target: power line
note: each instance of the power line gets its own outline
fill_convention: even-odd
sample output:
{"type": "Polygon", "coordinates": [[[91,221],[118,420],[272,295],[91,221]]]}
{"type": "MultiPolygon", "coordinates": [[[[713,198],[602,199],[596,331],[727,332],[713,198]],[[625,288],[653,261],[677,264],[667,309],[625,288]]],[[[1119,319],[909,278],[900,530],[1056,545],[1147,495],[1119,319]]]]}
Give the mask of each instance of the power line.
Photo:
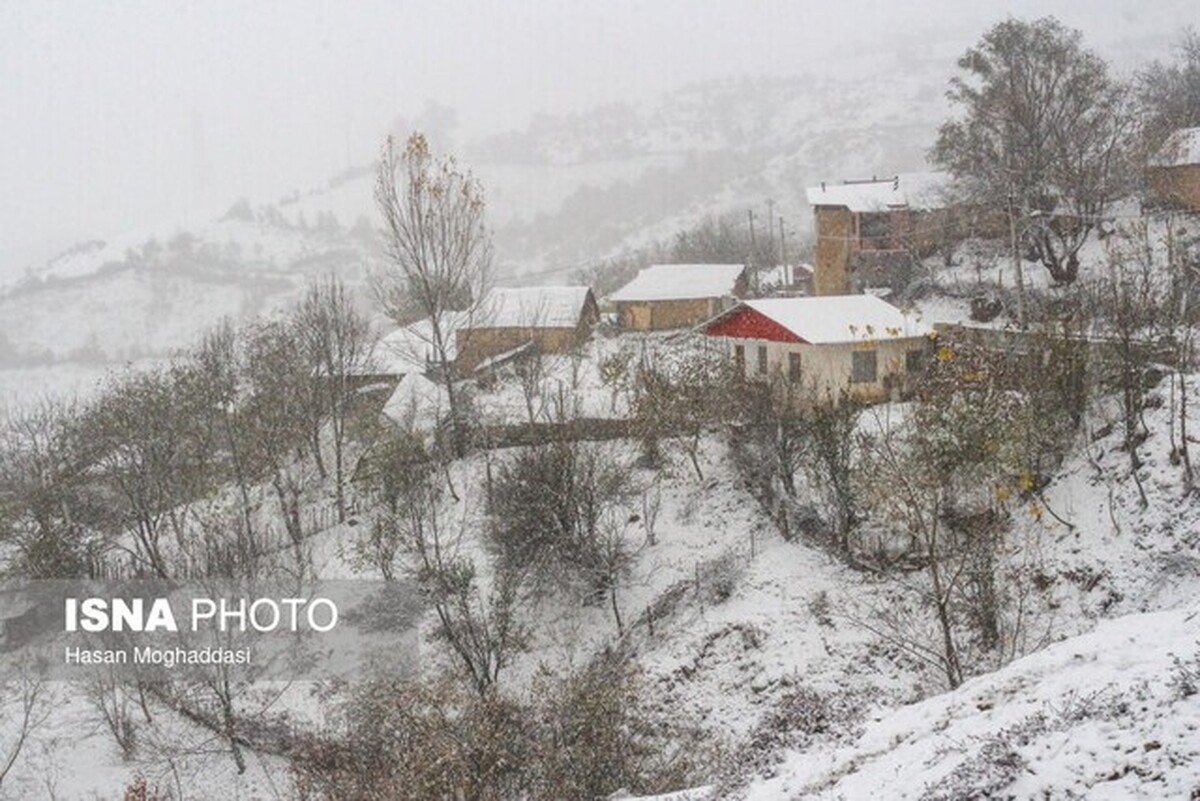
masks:
{"type": "MultiPolygon", "coordinates": [[[[573,273],[589,268],[601,266],[613,257],[598,257],[582,259],[564,266],[506,276],[495,280],[497,284],[519,284],[530,279],[550,277],[573,273]]],[[[1095,223],[1143,220],[1148,219],[1142,214],[1078,214],[1066,212],[1041,212],[1026,216],[1030,222],[1042,219],[1061,219],[1095,223]]],[[[932,234],[963,229],[963,223],[951,220],[920,224],[918,234],[925,233],[932,234]]],[[[819,226],[815,232],[815,238],[818,243],[825,242],[859,243],[863,241],[862,236],[838,236],[820,233],[819,226]]],[[[865,213],[888,213],[886,210],[865,213]]]]}

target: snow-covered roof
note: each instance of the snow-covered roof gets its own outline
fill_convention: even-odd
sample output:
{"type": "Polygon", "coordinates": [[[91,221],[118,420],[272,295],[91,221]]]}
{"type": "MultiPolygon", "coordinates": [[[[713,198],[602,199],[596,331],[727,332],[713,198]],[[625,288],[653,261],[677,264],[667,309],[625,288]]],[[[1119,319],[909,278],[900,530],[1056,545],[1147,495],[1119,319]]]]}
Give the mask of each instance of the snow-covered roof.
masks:
{"type": "Polygon", "coordinates": [[[1177,130],[1168,137],[1163,146],[1150,161],[1151,166],[1162,167],[1183,166],[1200,164],[1200,127],[1177,130]]]}
{"type": "Polygon", "coordinates": [[[830,296],[749,300],[741,304],[767,317],[810,344],[831,344],[917,337],[930,335],[933,329],[921,321],[919,315],[903,311],[881,299],[870,295],[847,295],[843,296],[830,296]]]}
{"type": "MultiPolygon", "coordinates": [[[[373,368],[372,372],[401,374],[415,371],[423,373],[428,363],[435,362],[433,342],[433,326],[428,318],[394,330],[383,337],[377,342],[372,355],[373,368]]],[[[456,358],[456,331],[469,323],[472,316],[469,312],[447,312],[442,315],[441,328],[447,352],[447,358],[452,361],[456,358]]]]}
{"type": "Polygon", "coordinates": [[[938,172],[906,173],[880,180],[854,181],[839,184],[827,183],[805,189],[809,205],[844,207],[855,213],[907,208],[917,210],[930,210],[945,207],[945,192],[951,181],[949,174],[938,172]]]}
{"type": "Polygon", "coordinates": [[[513,288],[495,288],[487,296],[471,322],[474,328],[534,327],[543,328],[573,328],[578,324],[591,289],[586,286],[536,286],[513,288]]]}
{"type": "Polygon", "coordinates": [[[656,264],[641,270],[633,280],[609,296],[614,301],[680,300],[725,297],[733,294],[739,277],[745,269],[742,264],[656,264]]]}
{"type": "Polygon", "coordinates": [[[428,379],[419,373],[411,372],[402,378],[383,407],[382,414],[395,423],[419,431],[430,431],[435,429],[443,412],[449,407],[446,392],[443,386],[428,379]]]}
{"type": "MultiPolygon", "coordinates": [[[[572,327],[577,326],[590,290],[587,286],[542,286],[544,287],[495,288],[472,310],[443,313],[441,326],[449,361],[457,359],[456,332],[460,330],[499,327],[572,327]]],[[[414,371],[423,372],[429,363],[435,362],[431,321],[426,319],[393,330],[378,341],[373,352],[371,372],[401,374],[414,371]]]]}

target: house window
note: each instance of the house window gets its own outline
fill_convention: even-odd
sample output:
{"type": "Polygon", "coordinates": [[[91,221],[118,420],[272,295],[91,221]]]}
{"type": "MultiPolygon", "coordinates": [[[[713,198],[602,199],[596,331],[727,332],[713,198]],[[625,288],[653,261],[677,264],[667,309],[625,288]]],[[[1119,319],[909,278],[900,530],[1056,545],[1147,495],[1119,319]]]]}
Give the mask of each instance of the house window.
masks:
{"type": "Polygon", "coordinates": [[[905,356],[905,371],[909,374],[917,374],[924,371],[926,363],[926,353],[924,349],[908,350],[905,356]]]}
{"type": "Polygon", "coordinates": [[[799,383],[801,379],[801,370],[802,366],[801,359],[801,354],[797,353],[788,353],[788,376],[790,381],[794,383],[799,383]]]}
{"type": "Polygon", "coordinates": [[[734,357],[737,374],[742,377],[745,377],[746,371],[746,365],[745,348],[741,345],[735,345],[734,350],[734,357]]]}
{"type": "Polygon", "coordinates": [[[768,371],[768,363],[767,348],[764,344],[757,347],[757,371],[759,375],[766,375],[768,371]]]}
{"type": "Polygon", "coordinates": [[[892,235],[891,215],[887,213],[863,213],[859,219],[861,248],[875,250],[890,250],[892,235]]]}
{"type": "Polygon", "coordinates": [[[852,370],[851,383],[877,383],[877,355],[875,351],[870,351],[853,351],[852,356],[852,370]]]}

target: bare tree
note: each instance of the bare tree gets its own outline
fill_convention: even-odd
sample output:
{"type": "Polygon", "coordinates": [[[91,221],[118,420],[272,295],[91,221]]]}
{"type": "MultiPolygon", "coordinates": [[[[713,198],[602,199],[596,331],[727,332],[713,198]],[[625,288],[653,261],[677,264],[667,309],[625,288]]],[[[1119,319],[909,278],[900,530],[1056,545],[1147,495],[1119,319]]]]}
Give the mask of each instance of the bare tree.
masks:
{"type": "Polygon", "coordinates": [[[1113,383],[1121,396],[1123,444],[1130,461],[1130,474],[1138,490],[1141,506],[1146,506],[1148,501],[1140,476],[1142,464],[1138,448],[1150,434],[1143,417],[1146,369],[1155,344],[1162,332],[1164,312],[1171,313],[1170,293],[1172,276],[1160,268],[1146,224],[1140,223],[1124,230],[1117,243],[1110,247],[1107,274],[1093,285],[1093,312],[1096,325],[1107,341],[1105,351],[1113,383]]]}
{"type": "Polygon", "coordinates": [[[446,389],[454,451],[461,455],[466,449],[466,433],[453,370],[456,339],[455,311],[469,322],[490,287],[492,253],[490,233],[485,223],[485,206],[481,187],[469,172],[462,172],[452,158],[435,159],[424,136],[415,132],[400,151],[391,137],[386,141],[381,156],[374,196],[384,221],[383,244],[389,267],[371,276],[375,297],[386,314],[400,326],[420,320],[427,321],[419,330],[440,369],[438,378],[446,389]]]}
{"type": "Polygon", "coordinates": [[[299,796],[340,801],[372,798],[451,798],[469,801],[596,799],[623,796],[622,789],[657,794],[696,784],[710,772],[718,751],[674,709],[669,715],[658,709],[634,665],[620,654],[606,653],[566,676],[540,671],[528,695],[519,699],[499,693],[481,696],[447,682],[380,681],[356,687],[345,709],[346,727],[301,741],[292,761],[299,796]]]}
{"type": "Polygon", "coordinates": [[[311,390],[313,376],[307,359],[289,324],[281,322],[260,323],[246,334],[245,398],[242,410],[251,423],[247,427],[250,451],[254,460],[254,476],[267,481],[276,500],[286,531],[295,548],[299,550],[303,536],[301,502],[306,486],[312,485],[308,473],[314,466],[320,474],[319,441],[314,445],[312,433],[319,430],[323,417],[321,404],[311,390]]]}
{"type": "Polygon", "coordinates": [[[394,527],[386,536],[394,537],[409,574],[415,579],[436,614],[435,639],[445,645],[475,691],[482,696],[492,694],[502,672],[525,643],[526,633],[514,615],[519,586],[519,574],[501,565],[495,569],[490,588],[480,589],[474,562],[461,554],[462,530],[445,509],[439,468],[428,463],[410,465],[412,472],[398,485],[397,514],[386,519],[387,525],[394,527]]]}
{"type": "Polygon", "coordinates": [[[638,375],[634,407],[635,421],[646,450],[653,452],[662,437],[676,437],[680,448],[687,457],[699,481],[704,481],[704,476],[699,457],[704,432],[718,423],[727,422],[738,407],[735,401],[734,367],[727,358],[709,351],[671,362],[641,365],[638,375]]]}
{"type": "Polygon", "coordinates": [[[339,521],[344,521],[347,515],[346,492],[346,451],[350,438],[350,426],[355,407],[356,386],[353,380],[369,363],[373,338],[369,322],[356,308],[344,284],[331,276],[311,286],[298,307],[293,312],[292,327],[302,347],[327,420],[333,449],[335,492],[339,521]]]}
{"type": "Polygon", "coordinates": [[[1200,318],[1200,236],[1183,237],[1177,235],[1168,221],[1166,241],[1167,259],[1170,276],[1170,289],[1165,323],[1175,347],[1173,386],[1178,388],[1172,394],[1173,410],[1171,432],[1173,438],[1172,456],[1183,466],[1185,491],[1192,492],[1195,482],[1190,447],[1191,442],[1189,408],[1190,396],[1187,377],[1195,368],[1195,330],[1200,318]],[[1178,422],[1178,439],[1174,439],[1176,418],[1178,422]]]}
{"type": "Polygon", "coordinates": [[[200,378],[199,387],[207,393],[207,404],[217,439],[228,463],[228,472],[241,500],[242,524],[248,537],[254,537],[254,506],[251,496],[254,479],[251,462],[253,456],[248,450],[253,444],[246,428],[247,418],[239,413],[241,383],[245,377],[240,357],[238,333],[230,320],[226,319],[206,334],[191,354],[200,378]]]}
{"type": "Polygon", "coordinates": [[[87,699],[113,737],[121,751],[122,757],[127,760],[133,757],[136,752],[138,728],[131,708],[134,701],[135,685],[123,679],[114,667],[109,666],[107,670],[99,669],[89,678],[86,690],[87,699]]]}
{"type": "Polygon", "coordinates": [[[1126,89],[1110,78],[1106,62],[1082,45],[1081,34],[1048,17],[1031,22],[1011,18],[996,25],[958,60],[962,73],[951,80],[948,98],[962,110],[962,117],[944,123],[931,154],[933,161],[952,172],[968,189],[968,196],[982,205],[1004,202],[1013,232],[1061,285],[1074,282],[1079,270],[1078,251],[1114,201],[1130,186],[1127,139],[1136,122],[1126,89]]]}
{"type": "Polygon", "coordinates": [[[748,418],[733,439],[738,467],[775,521],[785,540],[801,534],[814,535],[812,523],[821,523],[819,544],[830,547],[841,559],[852,556],[851,534],[860,517],[858,488],[851,479],[858,450],[857,424],[862,406],[846,393],[819,395],[819,389],[777,374],[764,391],[748,395],[748,418]]]}
{"type": "Polygon", "coordinates": [[[1177,44],[1177,56],[1172,62],[1164,63],[1155,60],[1137,75],[1138,97],[1145,125],[1145,142],[1147,155],[1157,151],[1172,132],[1178,129],[1200,126],[1200,36],[1194,28],[1188,28],[1182,34],[1177,44]]]}
{"type": "Polygon", "coordinates": [[[696,783],[695,775],[712,776],[712,744],[702,744],[699,737],[678,714],[666,715],[655,709],[655,701],[636,665],[619,653],[604,652],[576,672],[560,677],[542,676],[536,685],[537,705],[533,730],[538,736],[528,767],[538,775],[533,799],[583,799],[620,797],[620,788],[634,789],[640,793],[662,793],[696,783]]]}
{"type": "Polygon", "coordinates": [[[670,254],[673,261],[680,263],[700,263],[747,264],[755,271],[772,267],[781,262],[781,243],[776,241],[774,234],[775,220],[773,216],[772,201],[767,201],[768,215],[758,220],[756,229],[754,210],[729,212],[719,215],[709,215],[690,228],[677,232],[673,240],[670,254]]]}
{"type": "Polygon", "coordinates": [[[79,411],[73,403],[46,400],[10,417],[0,435],[0,531],[6,531],[18,555],[13,567],[17,573],[36,578],[63,578],[79,576],[87,572],[90,558],[88,523],[93,516],[86,479],[87,459],[79,428],[79,411]]]}
{"type": "MultiPolygon", "coordinates": [[[[514,363],[514,371],[518,380],[529,424],[535,424],[547,416],[550,401],[548,390],[549,373],[547,361],[537,341],[531,338],[525,342],[525,350],[514,363]]],[[[518,322],[522,328],[532,331],[543,324],[547,320],[548,311],[545,299],[541,298],[532,308],[520,310],[520,318],[518,322]]],[[[562,409],[563,414],[571,410],[562,409]]]]}
{"type": "Polygon", "coordinates": [[[602,382],[608,389],[610,393],[610,400],[609,404],[610,412],[616,412],[618,399],[624,393],[629,393],[633,390],[635,365],[634,360],[635,353],[631,348],[623,347],[600,359],[599,365],[599,374],[602,382]]]}
{"type": "Polygon", "coordinates": [[[1003,540],[1006,500],[1018,497],[1028,467],[1018,427],[1029,418],[1021,413],[1025,398],[1005,388],[1000,365],[985,352],[962,349],[931,368],[925,380],[930,384],[924,400],[915,406],[908,419],[894,420],[877,412],[875,429],[863,441],[858,473],[875,518],[908,537],[907,552],[926,578],[920,592],[935,621],[936,643],[894,632],[887,635],[915,656],[938,667],[952,688],[967,678],[972,665],[965,657],[968,636],[982,652],[990,652],[1001,643],[1002,610],[996,583],[996,564],[1003,540]]]}
{"type": "Polygon", "coordinates": [[[412,429],[381,431],[366,458],[367,462],[362,480],[376,508],[374,518],[354,543],[353,555],[358,564],[377,569],[386,581],[395,580],[397,563],[405,544],[405,533],[411,530],[411,520],[405,521],[411,510],[405,508],[406,504],[425,500],[421,485],[428,480],[433,466],[422,445],[420,436],[412,429]]]}
{"type": "Polygon", "coordinates": [[[633,542],[630,529],[630,516],[622,510],[608,508],[599,519],[594,538],[590,546],[591,554],[587,563],[588,582],[599,592],[606,592],[619,638],[624,635],[625,629],[618,595],[620,590],[630,577],[640,548],[633,542]]]}
{"type": "Polygon", "coordinates": [[[299,797],[340,801],[374,798],[451,798],[466,801],[497,801],[514,798],[541,798],[530,794],[532,720],[515,700],[496,694],[481,696],[450,681],[408,682],[394,680],[374,682],[354,687],[351,702],[346,706],[347,730],[303,740],[292,760],[299,797]]]}
{"type": "Polygon", "coordinates": [[[856,432],[861,406],[845,393],[839,398],[826,398],[824,403],[814,404],[805,415],[802,424],[806,436],[803,465],[810,484],[816,491],[827,511],[827,516],[830,520],[836,550],[844,557],[851,554],[851,535],[860,517],[858,493],[852,479],[859,443],[856,432]]]}
{"type": "Polygon", "coordinates": [[[109,502],[108,526],[113,536],[132,535],[134,556],[140,564],[162,578],[171,577],[170,551],[164,549],[164,535],[173,534],[177,548],[184,546],[195,503],[211,493],[217,475],[215,439],[205,393],[199,390],[199,374],[188,364],[176,364],[169,367],[126,374],[115,379],[88,410],[82,424],[96,470],[114,502],[109,502]]]}
{"type": "Polygon", "coordinates": [[[523,574],[528,588],[536,594],[556,590],[573,590],[582,581],[587,598],[601,601],[610,593],[614,580],[622,578],[632,549],[625,536],[624,523],[631,515],[627,506],[633,495],[627,468],[608,446],[576,442],[551,442],[520,450],[497,470],[490,504],[488,536],[501,570],[523,574]]]}
{"type": "Polygon", "coordinates": [[[53,709],[48,697],[45,681],[35,672],[20,668],[17,676],[0,683],[0,709],[3,719],[15,721],[15,725],[6,728],[5,741],[0,741],[0,789],[15,765],[33,733],[48,719],[53,709]]]}

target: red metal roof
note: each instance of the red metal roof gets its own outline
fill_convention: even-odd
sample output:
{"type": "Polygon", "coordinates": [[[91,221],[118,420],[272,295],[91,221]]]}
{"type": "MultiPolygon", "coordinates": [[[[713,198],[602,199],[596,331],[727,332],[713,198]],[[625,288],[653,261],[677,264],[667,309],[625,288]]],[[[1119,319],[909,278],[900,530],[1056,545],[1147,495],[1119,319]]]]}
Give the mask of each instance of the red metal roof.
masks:
{"type": "Polygon", "coordinates": [[[742,306],[710,323],[704,330],[705,335],[714,336],[753,339],[793,343],[806,343],[806,341],[778,323],[759,312],[747,306],[742,306]]]}

